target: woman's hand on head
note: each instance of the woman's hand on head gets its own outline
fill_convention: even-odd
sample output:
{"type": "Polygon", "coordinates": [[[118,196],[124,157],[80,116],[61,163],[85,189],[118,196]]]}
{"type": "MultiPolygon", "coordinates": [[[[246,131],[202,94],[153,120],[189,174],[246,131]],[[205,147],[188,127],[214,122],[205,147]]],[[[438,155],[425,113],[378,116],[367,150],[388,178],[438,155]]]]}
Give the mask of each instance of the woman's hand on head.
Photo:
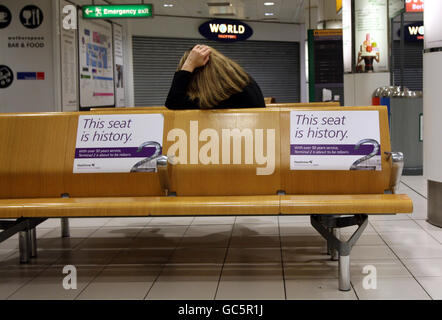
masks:
{"type": "Polygon", "coordinates": [[[210,58],[211,51],[210,47],[203,45],[196,45],[191,51],[184,64],[183,65],[181,70],[185,70],[191,72],[193,72],[195,69],[203,66],[206,65],[210,58]]]}

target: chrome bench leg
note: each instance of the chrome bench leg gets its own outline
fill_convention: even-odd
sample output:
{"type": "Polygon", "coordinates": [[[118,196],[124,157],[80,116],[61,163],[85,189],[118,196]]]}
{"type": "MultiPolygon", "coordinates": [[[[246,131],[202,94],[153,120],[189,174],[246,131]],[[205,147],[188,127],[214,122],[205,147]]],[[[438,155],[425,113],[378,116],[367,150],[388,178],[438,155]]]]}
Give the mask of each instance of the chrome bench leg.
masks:
{"type": "Polygon", "coordinates": [[[344,291],[348,291],[351,289],[350,274],[350,255],[345,256],[340,254],[339,259],[339,290],[344,291]]]}
{"type": "MultiPolygon", "coordinates": [[[[339,253],[337,249],[333,247],[331,249],[331,253],[330,253],[332,262],[333,261],[338,261],[339,259],[339,253]]],[[[340,229],[338,228],[334,228],[333,227],[332,232],[334,236],[337,240],[340,240],[340,229]]]]}
{"type": "Polygon", "coordinates": [[[31,257],[31,237],[30,232],[29,230],[19,231],[19,245],[20,259],[20,263],[24,264],[29,262],[31,257]]]}
{"type": "Polygon", "coordinates": [[[64,238],[70,237],[69,219],[67,218],[61,218],[61,236],[64,238]]]}
{"type": "Polygon", "coordinates": [[[37,256],[37,235],[36,228],[33,228],[29,230],[30,236],[29,234],[30,244],[30,252],[32,258],[38,257],[37,256]]]}
{"type": "MultiPolygon", "coordinates": [[[[332,255],[332,246],[330,241],[328,239],[327,241],[327,255],[332,255]]],[[[333,232],[333,229],[332,228],[327,228],[328,232],[331,232],[329,233],[333,232]]]]}
{"type": "Polygon", "coordinates": [[[359,238],[368,224],[368,216],[365,214],[360,214],[356,215],[344,216],[311,215],[311,225],[327,240],[328,244],[332,250],[332,258],[335,258],[338,253],[339,267],[339,290],[343,291],[347,291],[351,290],[350,271],[350,253],[352,248],[359,238]],[[339,228],[353,226],[356,225],[359,227],[347,241],[340,240],[340,233],[339,228]]]}

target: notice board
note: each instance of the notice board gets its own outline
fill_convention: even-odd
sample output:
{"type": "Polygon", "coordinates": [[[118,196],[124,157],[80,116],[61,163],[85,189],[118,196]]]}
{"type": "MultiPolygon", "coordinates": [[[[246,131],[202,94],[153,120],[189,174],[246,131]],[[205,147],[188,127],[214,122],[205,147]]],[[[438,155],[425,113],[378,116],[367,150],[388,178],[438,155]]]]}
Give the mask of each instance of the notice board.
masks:
{"type": "MultiPolygon", "coordinates": [[[[110,22],[99,20],[85,20],[80,18],[78,22],[79,60],[80,102],[80,108],[85,108],[105,106],[115,106],[115,92],[113,63],[113,44],[112,25],[110,22]]],[[[79,15],[81,18],[81,11],[79,15]]]]}

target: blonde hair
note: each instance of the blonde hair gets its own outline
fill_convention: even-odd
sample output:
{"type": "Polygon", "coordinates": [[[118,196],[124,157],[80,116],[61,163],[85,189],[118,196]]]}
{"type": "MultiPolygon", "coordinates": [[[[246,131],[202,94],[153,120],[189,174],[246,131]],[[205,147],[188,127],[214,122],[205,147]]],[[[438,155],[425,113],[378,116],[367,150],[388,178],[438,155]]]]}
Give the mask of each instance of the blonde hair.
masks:
{"type": "MultiPolygon", "coordinates": [[[[227,99],[233,95],[242,91],[251,81],[250,77],[241,66],[218,51],[210,47],[211,53],[209,60],[205,66],[195,69],[192,76],[192,79],[188,87],[187,92],[190,99],[194,100],[198,99],[199,106],[203,109],[207,109],[215,107],[221,102],[227,99]]],[[[179,63],[178,70],[180,70],[185,62],[191,50],[185,52],[179,63]]]]}

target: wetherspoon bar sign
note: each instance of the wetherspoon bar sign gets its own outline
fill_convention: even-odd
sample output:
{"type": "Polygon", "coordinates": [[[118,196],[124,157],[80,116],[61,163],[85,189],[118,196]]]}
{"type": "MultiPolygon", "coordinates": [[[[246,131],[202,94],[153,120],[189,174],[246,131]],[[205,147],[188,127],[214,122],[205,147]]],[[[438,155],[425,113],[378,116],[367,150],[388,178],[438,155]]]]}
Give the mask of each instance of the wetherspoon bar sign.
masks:
{"type": "Polygon", "coordinates": [[[133,5],[91,5],[82,7],[83,18],[90,19],[100,19],[123,18],[147,18],[153,16],[153,11],[152,4],[135,4],[133,5]]]}

